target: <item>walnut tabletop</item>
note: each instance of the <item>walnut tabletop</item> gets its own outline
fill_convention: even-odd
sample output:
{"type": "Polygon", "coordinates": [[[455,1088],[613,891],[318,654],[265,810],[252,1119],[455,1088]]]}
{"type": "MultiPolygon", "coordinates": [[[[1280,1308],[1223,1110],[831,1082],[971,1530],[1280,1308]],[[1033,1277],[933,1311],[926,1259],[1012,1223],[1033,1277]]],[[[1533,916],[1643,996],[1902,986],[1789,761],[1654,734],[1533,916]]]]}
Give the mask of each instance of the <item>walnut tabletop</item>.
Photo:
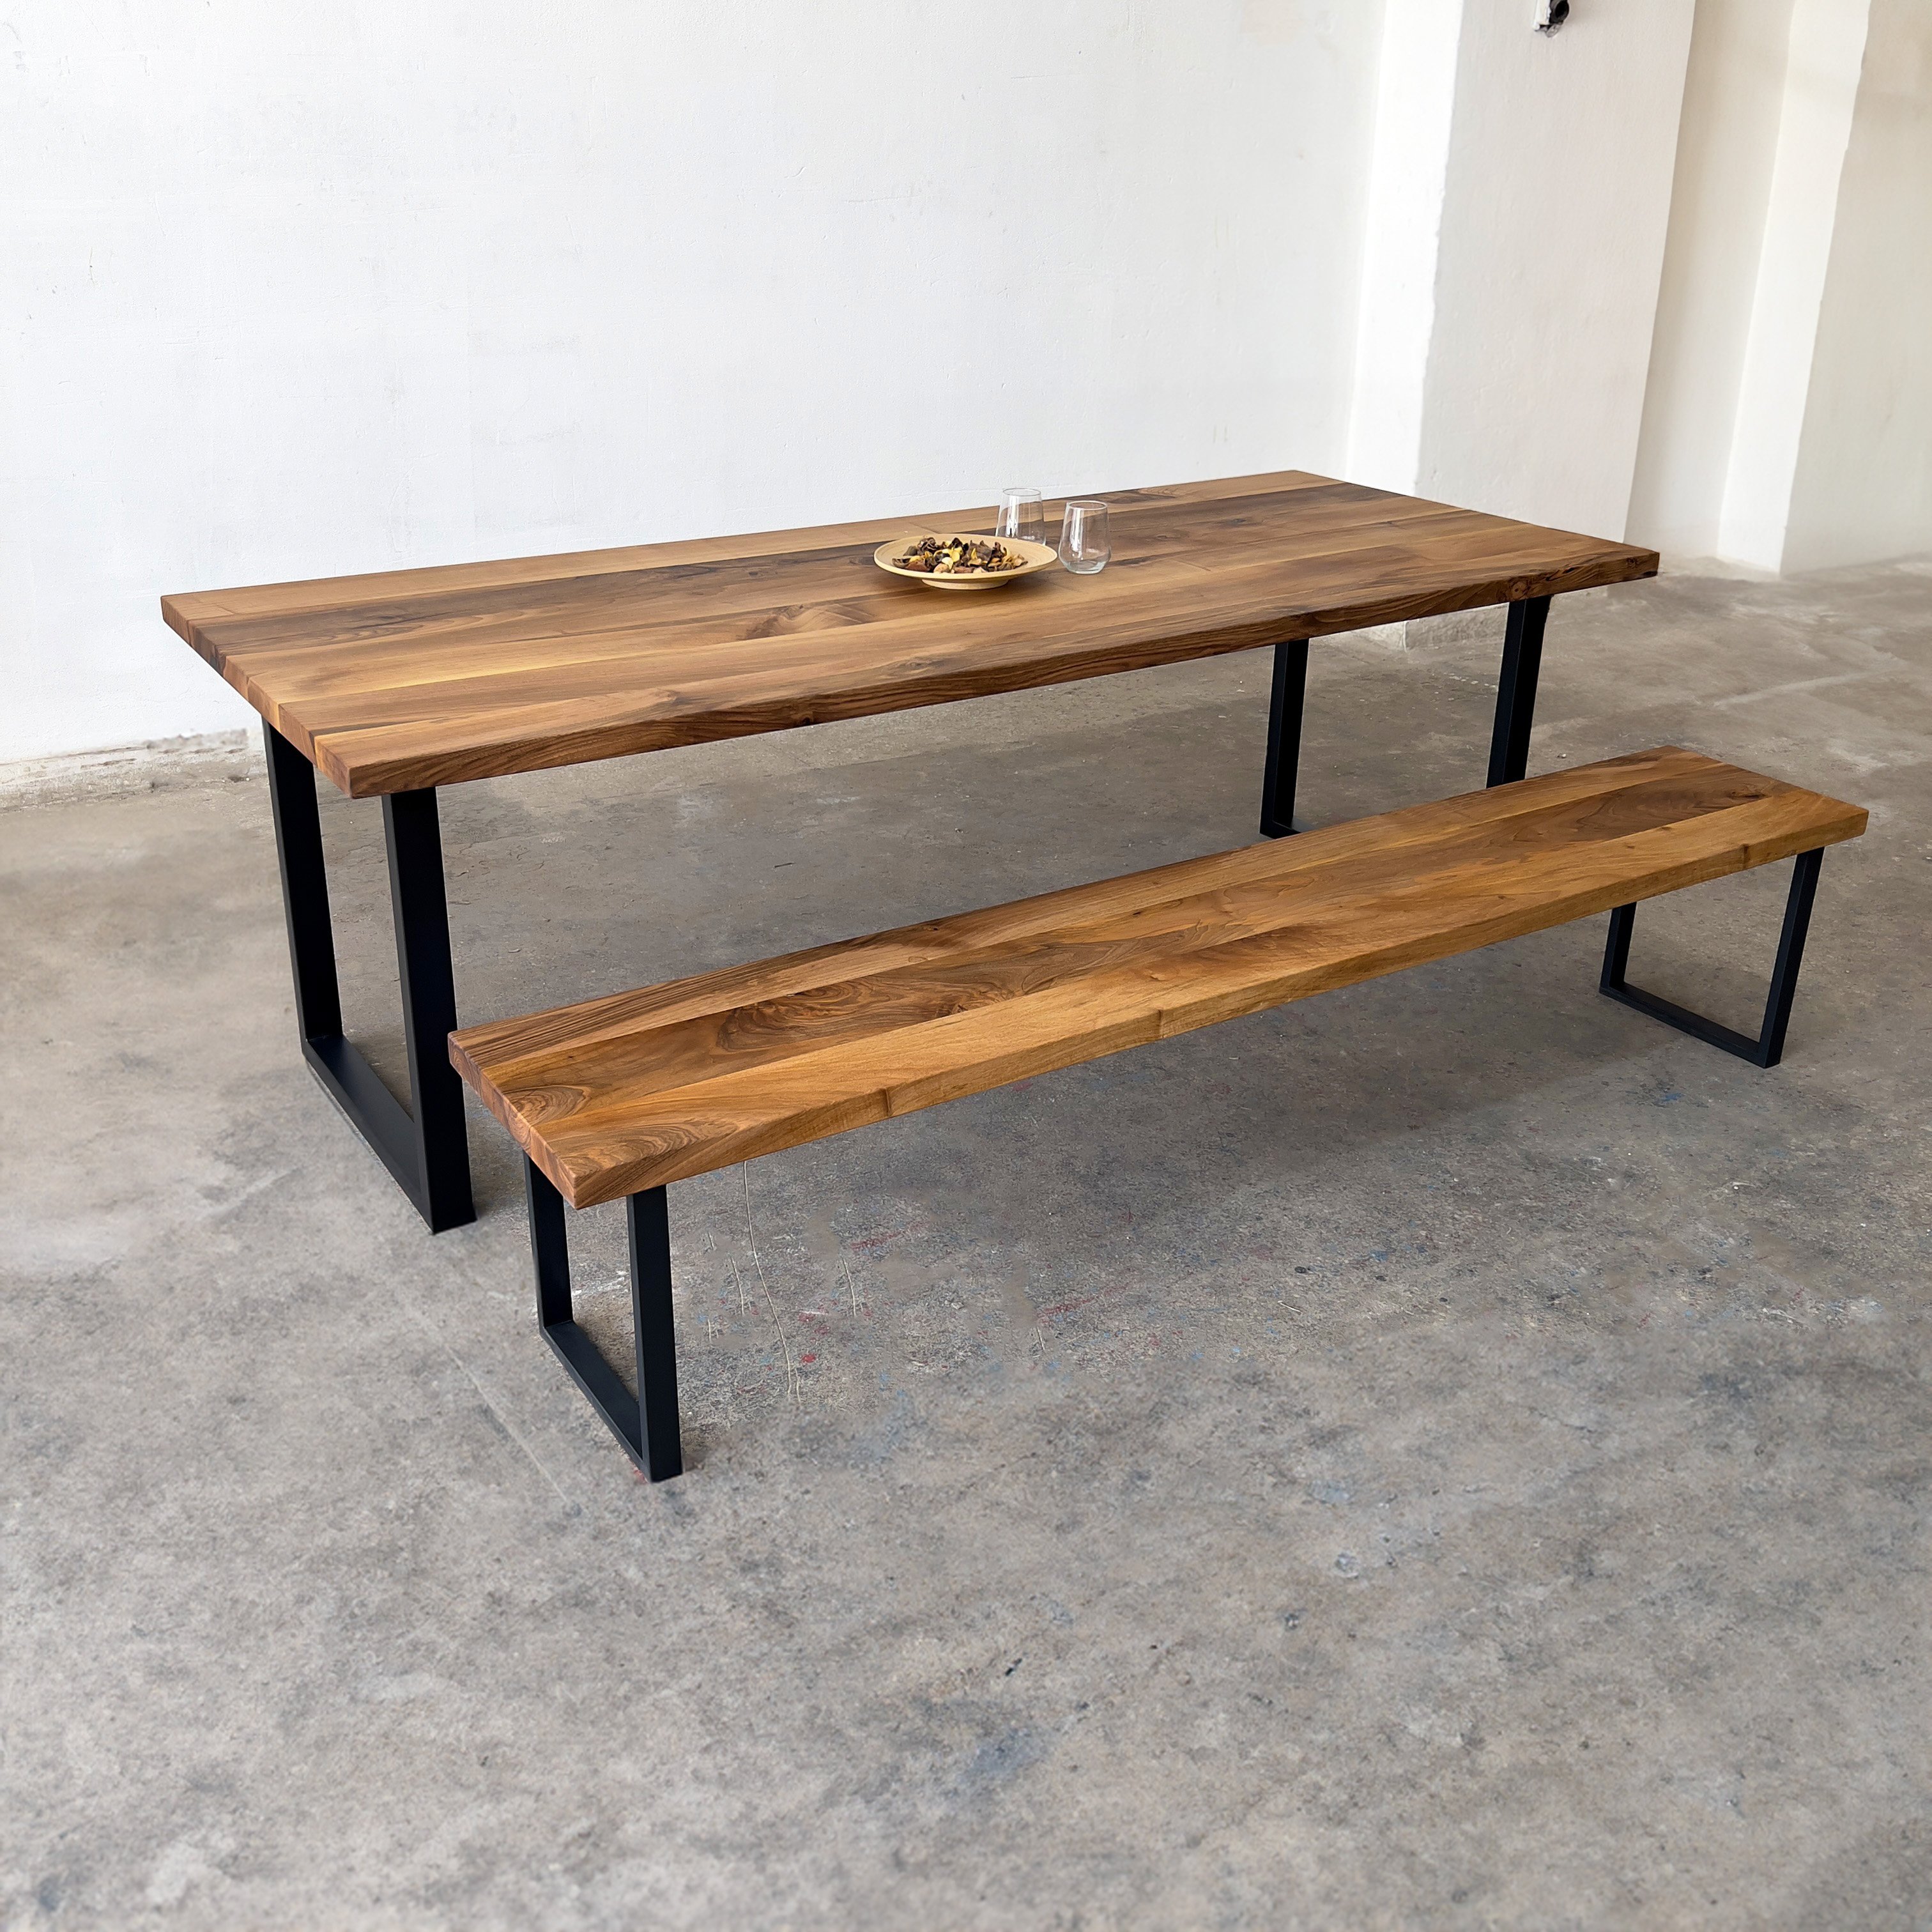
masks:
{"type": "Polygon", "coordinates": [[[174,596],[161,600],[166,621],[320,770],[352,797],[401,792],[1028,688],[1654,576],[1657,553],[1293,471],[1109,494],[1114,556],[1105,572],[1080,578],[1057,569],[992,590],[938,592],[877,569],[872,553],[887,539],[928,529],[990,530],[989,508],[808,529],[174,596]]]}

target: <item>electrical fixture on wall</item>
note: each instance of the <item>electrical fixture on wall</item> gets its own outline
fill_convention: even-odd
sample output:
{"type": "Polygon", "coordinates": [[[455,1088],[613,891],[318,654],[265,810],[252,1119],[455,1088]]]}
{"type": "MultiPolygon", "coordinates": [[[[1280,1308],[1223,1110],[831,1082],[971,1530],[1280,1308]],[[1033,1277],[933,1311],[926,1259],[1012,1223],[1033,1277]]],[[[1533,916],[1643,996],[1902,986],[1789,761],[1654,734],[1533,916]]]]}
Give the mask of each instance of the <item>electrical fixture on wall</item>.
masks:
{"type": "Polygon", "coordinates": [[[1535,30],[1546,35],[1552,35],[1561,30],[1570,14],[1570,0],[1538,0],[1535,30]]]}

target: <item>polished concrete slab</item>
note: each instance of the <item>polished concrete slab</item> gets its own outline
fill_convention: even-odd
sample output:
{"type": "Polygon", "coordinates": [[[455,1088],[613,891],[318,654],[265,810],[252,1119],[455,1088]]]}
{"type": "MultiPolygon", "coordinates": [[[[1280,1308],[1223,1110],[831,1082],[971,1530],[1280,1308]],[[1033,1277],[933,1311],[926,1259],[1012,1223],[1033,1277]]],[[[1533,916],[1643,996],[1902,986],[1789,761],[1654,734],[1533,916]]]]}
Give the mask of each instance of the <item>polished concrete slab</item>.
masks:
{"type": "MultiPolygon", "coordinates": [[[[202,760],[181,782],[0,812],[0,984],[10,1121],[0,1151],[0,1926],[746,1927],[1922,1926],[1932,1922],[1932,1381],[1927,907],[1932,880],[1932,566],[1764,584],[1684,575],[1557,605],[1531,768],[1678,741],[1868,804],[1870,836],[1828,856],[1786,1065],[1765,1075],[1599,998],[1596,921],[1118,1057],[673,1190],[689,1474],[658,1490],[638,1482],[536,1334],[514,1164],[495,1124],[472,1116],[482,1218],[433,1240],[326,1102],[296,1057],[264,784],[202,760]]],[[[1253,836],[1268,664],[1260,655],[457,791],[444,804],[460,1001],[478,1019],[1228,845],[1253,836]]],[[[1315,646],[1304,814],[1320,823],[1480,783],[1500,626],[1494,616],[1315,646]]],[[[1762,996],[1784,868],[1704,888],[1640,914],[1633,977],[1743,1024],[1762,996]]],[[[393,984],[376,808],[328,802],[346,1001],[392,1066],[393,984]]],[[[572,1231],[593,1320],[620,1310],[621,1216],[600,1210],[572,1231]]]]}

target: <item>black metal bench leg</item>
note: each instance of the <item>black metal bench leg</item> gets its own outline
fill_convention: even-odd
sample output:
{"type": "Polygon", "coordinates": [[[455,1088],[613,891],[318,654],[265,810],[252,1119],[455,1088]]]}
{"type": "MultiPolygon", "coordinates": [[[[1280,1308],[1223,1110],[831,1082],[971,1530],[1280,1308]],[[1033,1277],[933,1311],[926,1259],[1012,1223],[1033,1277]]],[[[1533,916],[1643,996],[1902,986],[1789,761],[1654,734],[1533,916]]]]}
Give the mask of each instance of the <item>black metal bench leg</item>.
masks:
{"type": "Polygon", "coordinates": [[[308,760],[272,726],[264,724],[271,796],[294,980],[298,1026],[305,1059],[321,1084],[385,1165],[434,1233],[474,1220],[460,1080],[447,1058],[447,1037],[457,1023],[435,791],[427,790],[385,796],[382,807],[413,1112],[392,1094],[359,1050],[344,1036],[314,772],[308,760]]]}
{"type": "Polygon", "coordinates": [[[555,1186],[526,1156],[524,1170],[540,1329],[576,1384],[640,1469],[656,1482],[682,1473],[666,1194],[662,1186],[631,1196],[626,1204],[638,1396],[634,1397],[589,1335],[573,1318],[563,1198],[555,1186]]]}
{"type": "Polygon", "coordinates": [[[1822,857],[1822,848],[1797,855],[1760,1034],[1755,1040],[1628,984],[1625,978],[1636,909],[1634,903],[1618,908],[1612,914],[1600,988],[1606,995],[1765,1069],[1780,1062],[1822,857]]]}
{"type": "Polygon", "coordinates": [[[1544,638],[1550,599],[1546,596],[1514,602],[1508,607],[1505,640],[1500,670],[1486,784],[1491,787],[1522,779],[1526,775],[1544,638]]]}
{"type": "Polygon", "coordinates": [[[1292,835],[1304,709],[1309,645],[1306,638],[1280,642],[1276,645],[1260,830],[1264,836],[1272,838],[1292,835]]]}

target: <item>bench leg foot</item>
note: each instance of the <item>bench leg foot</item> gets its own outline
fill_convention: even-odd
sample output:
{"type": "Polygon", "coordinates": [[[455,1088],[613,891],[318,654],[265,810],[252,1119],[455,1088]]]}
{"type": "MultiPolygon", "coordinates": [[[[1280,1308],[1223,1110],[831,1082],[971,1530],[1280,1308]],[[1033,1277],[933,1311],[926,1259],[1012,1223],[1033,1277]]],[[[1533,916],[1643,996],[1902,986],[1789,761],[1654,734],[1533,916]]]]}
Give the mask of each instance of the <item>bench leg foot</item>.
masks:
{"type": "Polygon", "coordinates": [[[1304,718],[1309,646],[1306,638],[1278,642],[1275,652],[1260,831],[1264,837],[1274,838],[1291,835],[1296,829],[1292,823],[1304,718]]]}
{"type": "Polygon", "coordinates": [[[321,1084],[388,1170],[434,1233],[474,1220],[461,1082],[447,1058],[447,1036],[457,1022],[435,791],[428,790],[384,796],[382,807],[412,1108],[397,1100],[344,1030],[314,768],[274,727],[264,724],[270,791],[293,975],[298,1027],[304,1058],[321,1084]]]}
{"type": "Polygon", "coordinates": [[[524,1172],[540,1329],[578,1386],[639,1468],[653,1481],[667,1480],[682,1473],[666,1196],[662,1186],[628,1197],[626,1207],[638,1396],[633,1396],[586,1331],[574,1320],[562,1197],[548,1178],[526,1158],[524,1172]]]}
{"type": "Polygon", "coordinates": [[[1635,904],[1616,908],[1611,917],[1600,989],[1606,996],[1765,1069],[1780,1063],[1822,856],[1822,848],[1799,854],[1796,860],[1785,916],[1760,1033],[1755,1040],[1628,984],[1625,976],[1636,910],[1635,904]]]}
{"type": "Polygon", "coordinates": [[[1514,602],[1508,606],[1504,646],[1501,664],[1486,784],[1490,787],[1521,780],[1526,776],[1545,627],[1551,599],[1546,596],[1514,602]]]}

